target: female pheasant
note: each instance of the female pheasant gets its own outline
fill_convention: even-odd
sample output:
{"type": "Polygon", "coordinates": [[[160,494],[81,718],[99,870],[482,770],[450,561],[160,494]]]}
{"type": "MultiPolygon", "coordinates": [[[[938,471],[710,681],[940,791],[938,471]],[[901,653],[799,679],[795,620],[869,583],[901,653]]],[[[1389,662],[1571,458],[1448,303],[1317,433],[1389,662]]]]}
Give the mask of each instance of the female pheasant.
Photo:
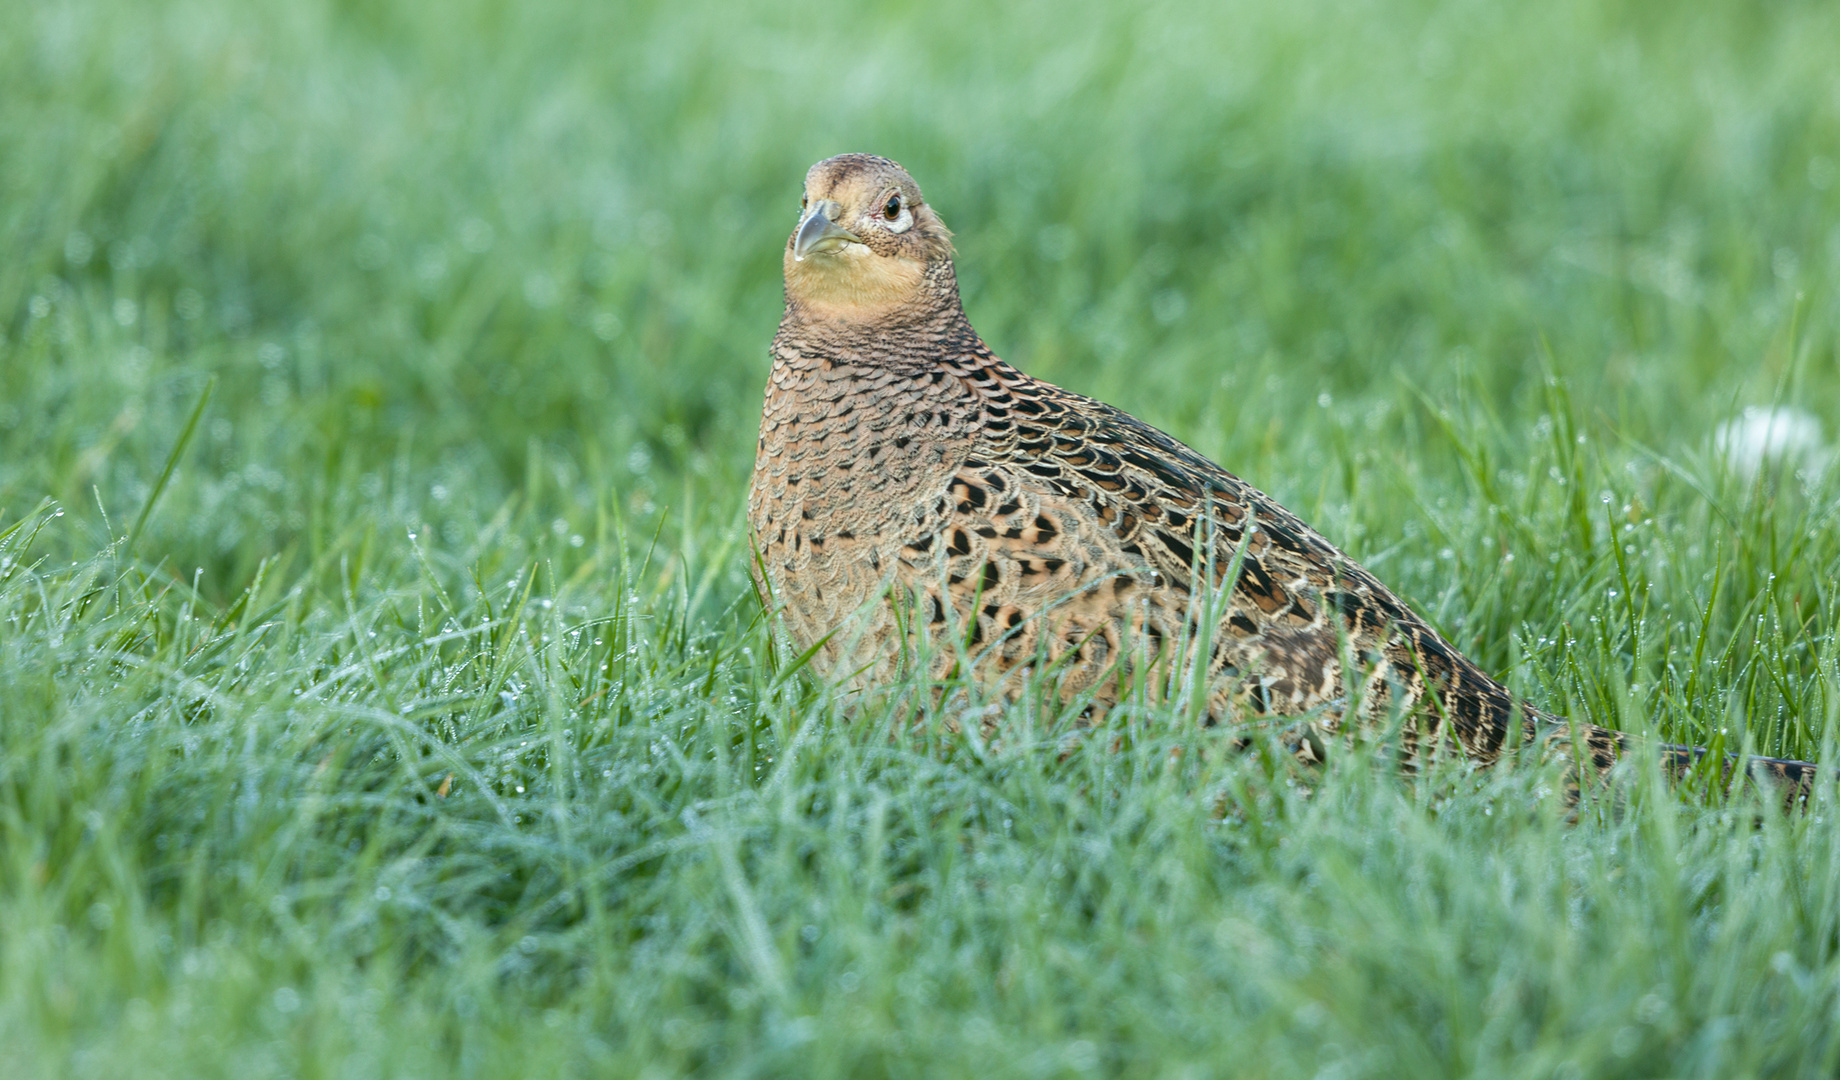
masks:
{"type": "MultiPolygon", "coordinates": [[[[1129,687],[1201,687],[1197,711],[1207,723],[1242,723],[1257,717],[1305,717],[1304,753],[1342,725],[1406,715],[1409,754],[1447,743],[1484,766],[1520,743],[1567,755],[1588,775],[1609,771],[1626,746],[1619,732],[1562,720],[1514,699],[1365,570],[1272,499],[1162,432],[1115,408],[1030,377],[996,358],[970,325],[959,301],[949,232],[905,170],[885,158],[850,153],[820,162],[808,171],[798,224],[784,251],[786,308],[775,339],[748,505],[758,584],[821,676],[861,687],[919,668],[936,677],[958,668],[1013,697],[1032,675],[1052,674],[1063,694],[1105,709],[1129,687]]],[[[1748,772],[1785,784],[1790,799],[1809,792],[1816,767],[1804,762],[1752,758],[1748,772]]],[[[1704,751],[1667,745],[1661,758],[1675,773],[1690,767],[1704,751]]]]}

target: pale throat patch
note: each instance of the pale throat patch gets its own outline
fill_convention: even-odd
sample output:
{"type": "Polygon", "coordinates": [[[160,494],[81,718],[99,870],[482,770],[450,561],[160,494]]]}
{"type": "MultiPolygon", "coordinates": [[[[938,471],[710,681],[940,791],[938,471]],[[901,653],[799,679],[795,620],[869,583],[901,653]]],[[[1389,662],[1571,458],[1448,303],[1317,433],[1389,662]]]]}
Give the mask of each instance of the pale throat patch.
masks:
{"type": "Polygon", "coordinates": [[[858,321],[877,318],[917,299],[925,274],[924,264],[908,258],[879,256],[862,243],[849,242],[832,251],[808,255],[803,261],[795,261],[789,250],[783,259],[789,297],[801,306],[828,317],[840,317],[858,321]]]}

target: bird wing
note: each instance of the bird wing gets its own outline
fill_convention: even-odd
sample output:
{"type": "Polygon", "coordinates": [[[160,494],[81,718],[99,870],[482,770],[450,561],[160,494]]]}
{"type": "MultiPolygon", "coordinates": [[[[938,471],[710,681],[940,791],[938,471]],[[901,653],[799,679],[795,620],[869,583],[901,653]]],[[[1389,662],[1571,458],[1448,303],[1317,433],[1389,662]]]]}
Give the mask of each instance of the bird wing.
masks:
{"type": "Polygon", "coordinates": [[[1370,574],[1271,498],[1169,435],[1117,409],[1006,369],[983,387],[987,402],[985,437],[954,478],[951,496],[959,529],[947,531],[949,552],[964,564],[953,573],[959,607],[984,609],[993,618],[975,637],[1010,633],[1018,657],[1037,642],[1017,621],[1057,593],[1066,612],[1059,638],[1087,634],[1097,655],[1079,657],[1089,663],[1125,657],[1131,646],[1107,627],[1141,628],[1159,646],[1171,640],[1207,640],[1210,709],[1292,716],[1317,710],[1338,724],[1348,695],[1344,667],[1351,656],[1359,665],[1364,713],[1423,707],[1422,735],[1435,739],[1446,724],[1470,756],[1489,762],[1498,755],[1521,709],[1504,689],[1461,655],[1370,574]]]}

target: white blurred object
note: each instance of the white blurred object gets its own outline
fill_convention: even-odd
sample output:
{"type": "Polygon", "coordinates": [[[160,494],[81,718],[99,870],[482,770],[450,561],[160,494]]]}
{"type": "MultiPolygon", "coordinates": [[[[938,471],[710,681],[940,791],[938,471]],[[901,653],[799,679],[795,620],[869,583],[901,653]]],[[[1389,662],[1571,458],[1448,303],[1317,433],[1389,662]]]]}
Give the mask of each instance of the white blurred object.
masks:
{"type": "Polygon", "coordinates": [[[1753,478],[1765,468],[1781,463],[1807,468],[1817,472],[1824,467],[1830,454],[1825,446],[1822,426],[1818,418],[1806,411],[1795,407],[1768,407],[1754,406],[1745,408],[1739,417],[1719,425],[1714,434],[1713,447],[1735,472],[1746,478],[1753,478]]]}

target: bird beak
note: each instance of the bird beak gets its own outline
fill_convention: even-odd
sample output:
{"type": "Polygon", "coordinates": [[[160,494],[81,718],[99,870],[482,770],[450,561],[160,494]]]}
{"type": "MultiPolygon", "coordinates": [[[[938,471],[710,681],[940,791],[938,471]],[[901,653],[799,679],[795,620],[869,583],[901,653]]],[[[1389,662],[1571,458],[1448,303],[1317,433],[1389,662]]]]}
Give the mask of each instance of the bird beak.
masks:
{"type": "Polygon", "coordinates": [[[793,242],[794,261],[803,261],[809,254],[833,250],[848,242],[859,241],[859,236],[836,224],[833,218],[842,208],[834,200],[824,199],[813,204],[799,226],[793,242]]]}

